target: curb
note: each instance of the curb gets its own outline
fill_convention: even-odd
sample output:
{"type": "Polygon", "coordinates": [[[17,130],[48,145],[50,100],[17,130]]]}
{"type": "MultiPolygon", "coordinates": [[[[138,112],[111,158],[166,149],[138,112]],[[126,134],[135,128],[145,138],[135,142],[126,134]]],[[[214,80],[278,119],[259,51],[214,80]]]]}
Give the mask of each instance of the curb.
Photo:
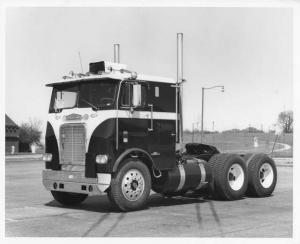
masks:
{"type": "Polygon", "coordinates": [[[36,154],[30,155],[31,154],[27,155],[13,155],[5,156],[5,161],[8,162],[22,162],[20,161],[25,162],[27,160],[31,161],[35,161],[42,160],[43,155],[41,154],[36,154]]]}
{"type": "Polygon", "coordinates": [[[293,158],[273,158],[274,161],[277,167],[278,166],[293,167],[293,158]]]}

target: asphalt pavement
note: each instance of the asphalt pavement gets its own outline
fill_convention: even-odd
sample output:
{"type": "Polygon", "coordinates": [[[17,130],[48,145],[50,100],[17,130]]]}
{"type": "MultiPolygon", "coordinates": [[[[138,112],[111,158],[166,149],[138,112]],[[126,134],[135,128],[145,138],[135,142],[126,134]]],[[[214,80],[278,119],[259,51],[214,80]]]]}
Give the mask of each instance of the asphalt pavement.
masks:
{"type": "Polygon", "coordinates": [[[42,170],[44,166],[43,162],[36,160],[23,162],[10,160],[6,163],[5,182],[5,233],[7,237],[48,237],[52,236],[59,237],[87,237],[91,236],[104,237],[292,237],[293,221],[293,167],[278,166],[278,179],[277,186],[272,196],[265,198],[246,198],[236,201],[214,201],[197,196],[189,195],[185,197],[166,198],[157,193],[151,195],[146,209],[134,212],[122,213],[112,211],[107,196],[96,196],[87,198],[79,207],[65,208],[54,200],[49,192],[45,190],[42,184],[42,170]]]}

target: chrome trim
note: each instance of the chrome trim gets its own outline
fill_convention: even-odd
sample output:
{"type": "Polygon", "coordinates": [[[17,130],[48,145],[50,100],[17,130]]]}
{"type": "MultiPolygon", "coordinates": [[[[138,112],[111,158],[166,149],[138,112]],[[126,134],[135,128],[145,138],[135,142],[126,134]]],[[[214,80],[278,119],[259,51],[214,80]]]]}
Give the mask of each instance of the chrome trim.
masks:
{"type": "Polygon", "coordinates": [[[64,181],[82,183],[93,184],[97,184],[97,178],[86,178],[84,172],[75,172],[69,171],[53,170],[45,169],[47,170],[43,170],[42,175],[43,181],[44,179],[49,180],[53,180],[64,181]]]}
{"type": "Polygon", "coordinates": [[[196,187],[196,190],[200,189],[203,185],[207,184],[206,179],[206,171],[203,163],[199,162],[198,163],[200,169],[201,177],[199,185],[196,187]]]}
{"type": "MultiPolygon", "coordinates": [[[[86,144],[86,124],[84,123],[63,123],[59,128],[59,150],[60,164],[63,165],[68,165],[75,166],[73,165],[80,166],[85,166],[85,162],[86,144]],[[81,129],[83,134],[82,142],[83,140],[82,151],[82,160],[75,158],[75,161],[74,158],[74,153],[73,149],[74,145],[74,127],[79,127],[80,131],[81,129]],[[62,137],[62,130],[66,129],[64,128],[68,129],[72,128],[72,134],[71,141],[67,142],[70,144],[71,144],[72,149],[71,156],[71,162],[65,162],[64,153],[62,152],[66,149],[63,148],[64,141],[62,137]]],[[[78,149],[74,151],[77,152],[78,149]]],[[[69,156],[71,155],[66,155],[69,156]]]]}
{"type": "Polygon", "coordinates": [[[61,181],[51,180],[44,179],[43,182],[44,187],[48,190],[51,191],[56,191],[67,192],[76,193],[87,194],[91,196],[94,195],[102,195],[106,193],[100,191],[97,184],[87,184],[76,182],[61,181]],[[63,189],[59,188],[55,189],[53,187],[54,182],[58,183],[57,184],[57,185],[61,184],[65,185],[63,189]],[[86,186],[86,190],[82,190],[82,185],[84,185],[86,186]],[[90,185],[94,189],[91,191],[88,190],[90,185]]]}
{"type": "Polygon", "coordinates": [[[124,79],[120,81],[118,91],[116,102],[116,150],[118,150],[119,144],[119,128],[118,130],[119,126],[118,128],[119,122],[118,114],[119,110],[119,99],[122,83],[126,80],[124,79]]]}
{"type": "Polygon", "coordinates": [[[183,187],[185,183],[185,180],[186,176],[185,171],[183,165],[178,165],[178,167],[180,174],[180,182],[176,190],[176,191],[180,191],[183,187]]]}
{"type": "Polygon", "coordinates": [[[148,128],[148,131],[153,131],[153,104],[148,104],[148,105],[151,109],[151,115],[150,128],[148,128]]]}
{"type": "Polygon", "coordinates": [[[69,192],[86,194],[91,195],[101,195],[105,194],[105,190],[109,187],[111,178],[109,174],[97,174],[97,178],[87,178],[84,176],[84,172],[73,172],[61,171],[47,170],[43,170],[43,184],[46,189],[50,191],[54,190],[57,191],[69,192]],[[53,184],[57,182],[58,188],[54,189],[53,184]],[[89,192],[89,186],[93,186],[93,191],[89,192]],[[63,184],[65,188],[59,188],[59,184],[63,184]],[[86,186],[85,190],[82,189],[82,186],[86,186]]]}

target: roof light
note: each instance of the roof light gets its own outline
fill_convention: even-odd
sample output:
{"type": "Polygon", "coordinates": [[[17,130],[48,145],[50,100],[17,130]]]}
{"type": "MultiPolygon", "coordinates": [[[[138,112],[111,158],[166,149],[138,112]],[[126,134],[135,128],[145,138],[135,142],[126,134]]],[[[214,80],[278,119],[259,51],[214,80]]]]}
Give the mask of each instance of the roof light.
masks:
{"type": "Polygon", "coordinates": [[[115,63],[104,61],[99,61],[101,62],[90,63],[89,66],[89,72],[93,74],[106,73],[110,73],[116,71],[121,72],[122,69],[127,69],[127,65],[123,64],[115,63]]]}

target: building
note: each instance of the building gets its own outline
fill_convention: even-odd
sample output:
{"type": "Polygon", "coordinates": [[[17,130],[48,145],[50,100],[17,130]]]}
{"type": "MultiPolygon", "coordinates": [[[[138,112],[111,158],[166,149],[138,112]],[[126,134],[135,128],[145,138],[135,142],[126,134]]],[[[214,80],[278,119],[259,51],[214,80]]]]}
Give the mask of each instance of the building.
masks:
{"type": "Polygon", "coordinates": [[[5,153],[8,154],[13,154],[19,152],[19,128],[17,124],[8,116],[5,113],[5,153]]]}

